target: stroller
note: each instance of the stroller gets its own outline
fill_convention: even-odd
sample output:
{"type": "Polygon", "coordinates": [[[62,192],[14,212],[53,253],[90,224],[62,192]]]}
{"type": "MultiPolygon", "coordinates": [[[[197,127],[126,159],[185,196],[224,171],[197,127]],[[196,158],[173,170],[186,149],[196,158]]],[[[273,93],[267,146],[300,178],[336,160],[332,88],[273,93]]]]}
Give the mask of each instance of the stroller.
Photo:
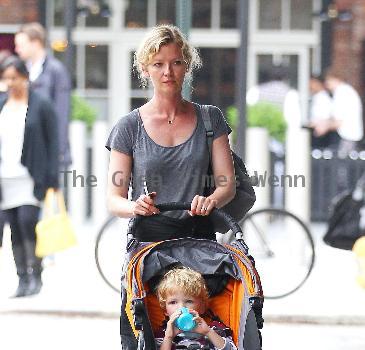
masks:
{"type": "MultiPolygon", "coordinates": [[[[211,214],[213,220],[223,220],[236,236],[236,240],[230,244],[223,245],[211,240],[191,238],[182,238],[150,243],[146,242],[140,243],[133,238],[129,239],[128,250],[129,257],[126,271],[126,283],[127,297],[126,312],[138,343],[137,349],[156,350],[154,332],[161,324],[165,317],[160,308],[154,289],[162,276],[171,268],[182,265],[193,269],[201,273],[205,279],[210,294],[209,310],[215,315],[226,325],[231,328],[233,340],[239,350],[261,350],[261,337],[260,330],[263,325],[262,311],[263,303],[263,294],[259,276],[255,268],[253,260],[248,254],[248,249],[242,238],[241,228],[231,217],[219,209],[215,209],[211,214]]],[[[190,210],[190,203],[171,203],[158,205],[161,212],[175,210],[190,210]]],[[[134,229],[143,218],[138,216],[130,226],[128,234],[133,236],[134,229]]]]}

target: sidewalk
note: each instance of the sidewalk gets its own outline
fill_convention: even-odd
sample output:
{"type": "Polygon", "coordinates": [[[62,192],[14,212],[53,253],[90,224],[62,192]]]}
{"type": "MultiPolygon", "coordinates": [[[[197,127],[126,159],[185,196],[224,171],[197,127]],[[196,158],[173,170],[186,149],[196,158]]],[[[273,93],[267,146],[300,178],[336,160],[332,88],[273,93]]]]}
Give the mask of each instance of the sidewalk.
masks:
{"type": "Polygon", "coordinates": [[[74,315],[112,315],[117,317],[120,303],[118,294],[108,287],[101,278],[97,270],[94,258],[94,248],[97,231],[99,227],[94,227],[90,222],[81,226],[74,224],[78,239],[78,245],[55,256],[54,261],[46,261],[46,266],[43,272],[43,289],[39,295],[25,298],[9,299],[9,295],[13,294],[17,286],[17,279],[11,251],[9,232],[5,231],[3,252],[0,258],[0,312],[19,312],[50,313],[74,315]]]}
{"type": "MultiPolygon", "coordinates": [[[[11,253],[9,232],[5,232],[5,240],[3,249],[0,259],[0,313],[30,313],[39,314],[43,313],[67,316],[76,316],[114,318],[118,318],[120,300],[119,295],[107,286],[98,273],[94,259],[94,243],[99,226],[93,226],[90,222],[77,227],[77,232],[79,243],[77,247],[72,248],[65,252],[57,254],[53,264],[49,262],[43,273],[44,287],[39,295],[32,297],[16,299],[7,298],[16,290],[17,280],[11,253]]],[[[314,269],[309,279],[302,288],[292,295],[278,300],[265,300],[264,309],[265,322],[340,324],[356,324],[365,325],[365,289],[360,288],[355,281],[357,269],[356,264],[351,252],[334,249],[324,245],[321,239],[325,229],[324,225],[314,224],[311,229],[316,242],[316,260],[314,269]]],[[[116,253],[124,246],[122,236],[116,246],[112,247],[116,253]]],[[[114,264],[112,251],[109,257],[114,264]]]]}
{"type": "Polygon", "coordinates": [[[316,257],[314,268],[309,278],[301,288],[293,294],[285,298],[277,300],[265,300],[264,311],[266,320],[276,322],[318,323],[327,324],[358,324],[365,325],[365,290],[356,283],[357,265],[352,252],[332,248],[324,244],[322,240],[326,227],[324,224],[312,224],[311,231],[315,241],[316,257]]]}

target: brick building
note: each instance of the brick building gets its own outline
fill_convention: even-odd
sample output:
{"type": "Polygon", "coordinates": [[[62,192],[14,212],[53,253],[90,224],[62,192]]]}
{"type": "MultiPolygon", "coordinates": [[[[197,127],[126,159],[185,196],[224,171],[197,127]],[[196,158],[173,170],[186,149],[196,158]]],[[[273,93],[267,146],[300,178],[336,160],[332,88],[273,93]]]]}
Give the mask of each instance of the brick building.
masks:
{"type": "Polygon", "coordinates": [[[34,21],[37,21],[39,18],[39,8],[38,8],[40,1],[36,0],[0,0],[0,24],[16,24],[34,21]]]}
{"type": "Polygon", "coordinates": [[[349,11],[353,18],[347,21],[334,20],[331,26],[331,56],[329,62],[340,72],[342,77],[357,89],[362,97],[365,98],[365,68],[364,64],[365,50],[365,0],[335,0],[338,11],[349,11]]]}
{"type": "Polygon", "coordinates": [[[0,32],[0,50],[7,49],[12,51],[14,47],[13,39],[14,33],[19,24],[35,21],[40,21],[40,17],[41,9],[40,5],[43,1],[35,0],[0,0],[0,23],[1,27],[0,32]]]}

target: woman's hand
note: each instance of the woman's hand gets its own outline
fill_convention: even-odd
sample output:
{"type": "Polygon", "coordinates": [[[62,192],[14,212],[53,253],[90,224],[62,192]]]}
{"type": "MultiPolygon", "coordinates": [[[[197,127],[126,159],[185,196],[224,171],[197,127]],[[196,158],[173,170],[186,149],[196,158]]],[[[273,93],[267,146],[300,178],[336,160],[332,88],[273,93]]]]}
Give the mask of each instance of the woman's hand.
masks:
{"type": "Polygon", "coordinates": [[[217,206],[217,200],[212,199],[209,197],[207,197],[196,195],[193,199],[189,213],[192,216],[197,215],[201,216],[205,216],[209,215],[212,210],[217,206]]]}
{"type": "Polygon", "coordinates": [[[148,195],[143,194],[134,202],[132,202],[134,207],[133,206],[133,211],[132,211],[134,216],[138,215],[145,216],[149,216],[160,213],[159,209],[155,207],[154,200],[152,199],[156,196],[156,192],[153,192],[148,195]]]}

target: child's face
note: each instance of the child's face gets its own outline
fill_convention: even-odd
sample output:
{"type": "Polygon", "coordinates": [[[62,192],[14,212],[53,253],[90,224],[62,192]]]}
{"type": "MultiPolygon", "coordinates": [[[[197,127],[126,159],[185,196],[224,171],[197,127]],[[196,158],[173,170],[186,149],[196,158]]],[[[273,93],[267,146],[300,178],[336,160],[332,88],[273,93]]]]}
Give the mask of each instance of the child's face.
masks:
{"type": "Polygon", "coordinates": [[[166,308],[165,315],[169,316],[173,314],[174,312],[182,307],[185,307],[189,309],[193,309],[199,313],[203,313],[205,311],[203,303],[201,299],[196,297],[186,295],[184,292],[180,291],[176,291],[167,296],[166,301],[166,308]]]}

